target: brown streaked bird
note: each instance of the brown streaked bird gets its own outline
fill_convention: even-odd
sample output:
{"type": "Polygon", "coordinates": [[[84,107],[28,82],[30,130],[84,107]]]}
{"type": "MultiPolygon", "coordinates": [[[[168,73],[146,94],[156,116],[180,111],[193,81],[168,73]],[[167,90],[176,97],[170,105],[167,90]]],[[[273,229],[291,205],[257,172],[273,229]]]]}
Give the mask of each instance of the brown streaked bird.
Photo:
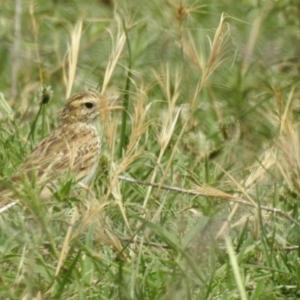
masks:
{"type": "MultiPolygon", "coordinates": [[[[31,153],[17,174],[12,177],[12,184],[17,184],[24,176],[30,180],[30,178],[36,178],[38,185],[45,186],[42,191],[41,198],[47,197],[51,194],[47,184],[55,185],[60,179],[65,177],[69,174],[73,175],[75,179],[80,185],[85,185],[91,181],[95,173],[99,161],[101,148],[100,138],[96,126],[96,120],[102,110],[107,110],[120,109],[120,106],[108,106],[108,101],[100,94],[94,90],[78,93],[69,98],[66,103],[61,115],[59,128],[39,143],[31,153]]],[[[17,203],[13,192],[4,187],[0,188],[0,213],[17,203]]]]}

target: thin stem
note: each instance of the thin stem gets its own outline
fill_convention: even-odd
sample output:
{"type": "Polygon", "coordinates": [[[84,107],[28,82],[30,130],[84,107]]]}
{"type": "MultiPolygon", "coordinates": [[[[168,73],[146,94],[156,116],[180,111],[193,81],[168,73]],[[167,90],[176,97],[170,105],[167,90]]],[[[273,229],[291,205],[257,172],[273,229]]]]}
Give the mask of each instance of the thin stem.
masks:
{"type": "Polygon", "coordinates": [[[129,40],[127,28],[126,28],[124,20],[122,20],[122,23],[124,31],[126,38],[126,42],[128,50],[128,69],[126,83],[125,88],[125,92],[123,104],[124,110],[123,108],[122,116],[122,120],[120,137],[119,158],[123,157],[122,156],[123,150],[126,146],[126,129],[127,115],[129,103],[129,93],[132,74],[132,59],[130,42],[129,40]]]}
{"type": "MultiPolygon", "coordinates": [[[[119,179],[125,181],[141,185],[154,187],[156,188],[163,189],[175,192],[187,194],[196,196],[211,197],[216,198],[217,196],[216,195],[212,196],[195,190],[189,190],[167,185],[155,183],[153,183],[137,180],[123,176],[119,176],[119,179]]],[[[300,222],[299,222],[293,218],[287,213],[279,209],[267,206],[264,206],[260,205],[259,208],[261,209],[267,211],[272,212],[279,215],[295,224],[296,226],[300,228],[300,222]]],[[[239,198],[233,197],[235,196],[230,197],[220,196],[221,199],[231,202],[233,202],[248,206],[255,208],[258,208],[257,205],[254,204],[246,200],[239,198]]]]}

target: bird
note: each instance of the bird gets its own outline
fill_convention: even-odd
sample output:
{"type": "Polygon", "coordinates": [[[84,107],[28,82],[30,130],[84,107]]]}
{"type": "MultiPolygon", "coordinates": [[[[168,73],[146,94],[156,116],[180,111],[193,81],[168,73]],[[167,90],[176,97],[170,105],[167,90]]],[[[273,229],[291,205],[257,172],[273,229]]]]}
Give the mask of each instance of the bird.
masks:
{"type": "MultiPolygon", "coordinates": [[[[108,101],[104,96],[95,90],[90,90],[75,94],[67,100],[61,114],[58,128],[36,145],[19,170],[11,179],[12,185],[18,187],[24,178],[34,181],[42,187],[41,198],[47,198],[51,193],[51,187],[70,174],[73,176],[78,185],[85,186],[92,180],[95,174],[100,157],[101,151],[101,143],[99,134],[96,126],[98,117],[104,110],[110,110],[121,109],[121,106],[109,106],[108,101]]],[[[0,213],[4,211],[17,203],[15,189],[9,189],[5,186],[0,188],[0,213]]],[[[17,192],[20,189],[16,188],[17,192]]]]}

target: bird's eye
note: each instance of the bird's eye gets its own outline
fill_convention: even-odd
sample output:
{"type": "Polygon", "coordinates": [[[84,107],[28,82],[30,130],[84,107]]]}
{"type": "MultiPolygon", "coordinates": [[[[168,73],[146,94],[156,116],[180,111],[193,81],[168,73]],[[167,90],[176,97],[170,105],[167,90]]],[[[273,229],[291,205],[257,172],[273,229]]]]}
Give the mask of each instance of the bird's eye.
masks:
{"type": "Polygon", "coordinates": [[[85,107],[89,109],[90,109],[95,105],[91,102],[86,102],[85,104],[84,102],[85,107]]]}

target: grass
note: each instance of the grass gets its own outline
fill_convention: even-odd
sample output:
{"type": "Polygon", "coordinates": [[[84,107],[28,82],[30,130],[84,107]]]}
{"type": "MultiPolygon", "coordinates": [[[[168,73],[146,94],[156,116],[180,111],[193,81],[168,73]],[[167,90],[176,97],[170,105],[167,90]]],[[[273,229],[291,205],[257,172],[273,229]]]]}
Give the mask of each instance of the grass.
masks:
{"type": "Polygon", "coordinates": [[[0,299],[272,299],[296,299],[300,298],[299,231],[300,157],[299,148],[299,77],[298,50],[299,6],[293,1],[167,1],[68,1],[16,1],[3,2],[0,20],[1,91],[0,168],[1,184],[14,188],[9,179],[20,166],[35,144],[57,127],[59,112],[70,94],[94,87],[111,98],[122,98],[125,112],[102,116],[103,153],[96,177],[89,191],[76,190],[71,179],[66,178],[48,201],[40,202],[39,187],[32,182],[23,181],[20,196],[22,204],[0,214],[0,299]]]}

